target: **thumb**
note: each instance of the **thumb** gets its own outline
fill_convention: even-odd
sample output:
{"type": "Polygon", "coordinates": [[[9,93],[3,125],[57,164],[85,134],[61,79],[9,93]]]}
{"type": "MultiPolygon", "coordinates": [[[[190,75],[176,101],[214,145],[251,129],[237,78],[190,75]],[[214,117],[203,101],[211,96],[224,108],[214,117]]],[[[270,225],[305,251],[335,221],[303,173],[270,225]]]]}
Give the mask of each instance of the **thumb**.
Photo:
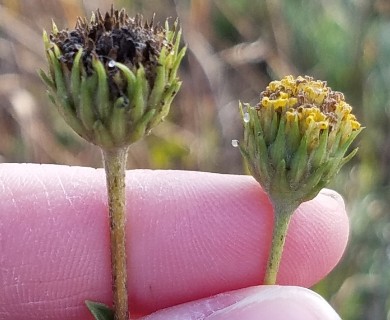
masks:
{"type": "Polygon", "coordinates": [[[292,286],[257,286],[225,293],[161,310],[141,319],[144,320],[163,320],[167,319],[176,320],[202,320],[255,320],[259,319],[264,320],[336,320],[341,319],[334,310],[321,296],[310,290],[302,287],[292,286]]]}

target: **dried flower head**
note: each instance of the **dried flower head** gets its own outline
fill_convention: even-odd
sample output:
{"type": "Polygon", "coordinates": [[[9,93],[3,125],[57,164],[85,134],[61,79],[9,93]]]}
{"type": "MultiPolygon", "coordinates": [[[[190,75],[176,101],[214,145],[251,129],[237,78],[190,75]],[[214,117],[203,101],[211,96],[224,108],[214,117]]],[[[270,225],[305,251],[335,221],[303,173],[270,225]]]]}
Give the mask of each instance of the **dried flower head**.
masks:
{"type": "Polygon", "coordinates": [[[274,203],[282,201],[291,203],[297,206],[302,202],[312,199],[356,152],[357,148],[346,156],[347,149],[362,129],[355,116],[351,113],[352,109],[350,105],[346,103],[342,93],[334,91],[327,86],[326,82],[315,80],[309,76],[295,78],[290,75],[281,80],[271,82],[260,95],[260,102],[255,106],[245,105],[240,107],[245,130],[243,143],[239,145],[242,154],[247,161],[251,173],[269,194],[274,203]]]}
{"type": "Polygon", "coordinates": [[[43,36],[49,68],[48,74],[41,72],[41,76],[48,87],[50,96],[69,125],[83,138],[105,149],[125,147],[137,140],[147,133],[168,114],[171,103],[181,84],[177,76],[177,70],[185,52],[185,48],[179,49],[180,32],[176,21],[171,31],[167,21],[164,28],[151,22],[143,22],[142,16],[138,15],[131,19],[123,9],[119,11],[112,9],[103,15],[97,10],[88,22],[86,18],[78,18],[75,29],[59,31],[54,22],[51,34],[44,32],[43,36]]]}

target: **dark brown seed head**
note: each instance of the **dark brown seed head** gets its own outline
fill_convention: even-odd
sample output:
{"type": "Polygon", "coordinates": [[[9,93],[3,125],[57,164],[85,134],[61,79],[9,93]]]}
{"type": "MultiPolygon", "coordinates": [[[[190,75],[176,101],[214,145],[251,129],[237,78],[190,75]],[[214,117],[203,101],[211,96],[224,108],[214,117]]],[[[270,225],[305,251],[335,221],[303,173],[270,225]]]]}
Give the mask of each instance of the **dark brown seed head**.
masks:
{"type": "Polygon", "coordinates": [[[60,60],[65,64],[70,71],[72,68],[74,59],[79,50],[83,48],[82,58],[82,62],[87,75],[93,74],[92,59],[96,56],[105,66],[108,74],[112,77],[119,72],[114,63],[110,63],[110,61],[119,62],[125,65],[134,72],[141,64],[145,69],[146,76],[151,87],[153,87],[159,55],[164,45],[169,50],[170,48],[166,39],[166,33],[164,29],[158,25],[154,27],[153,18],[151,22],[144,22],[141,14],[131,19],[123,8],[121,11],[112,9],[103,15],[98,9],[93,14],[89,23],[86,18],[78,18],[74,31],[67,29],[50,34],[50,41],[56,44],[62,53],[60,60]]]}

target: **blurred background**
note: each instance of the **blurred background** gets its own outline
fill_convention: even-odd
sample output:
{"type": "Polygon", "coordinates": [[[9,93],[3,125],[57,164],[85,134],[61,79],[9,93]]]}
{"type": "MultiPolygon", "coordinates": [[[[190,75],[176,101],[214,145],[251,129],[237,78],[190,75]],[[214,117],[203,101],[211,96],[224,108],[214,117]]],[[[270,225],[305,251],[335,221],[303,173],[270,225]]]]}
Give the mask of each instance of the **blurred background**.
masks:
{"type": "MultiPolygon", "coordinates": [[[[155,12],[158,20],[179,16],[184,32],[184,41],[188,46],[188,52],[180,72],[184,85],[174,102],[168,119],[154,130],[151,135],[134,145],[129,154],[128,168],[176,169],[209,171],[222,173],[241,174],[246,172],[238,151],[231,146],[231,139],[241,139],[242,131],[237,106],[239,101],[256,103],[260,92],[270,80],[289,75],[307,74],[328,82],[333,89],[344,93],[365,129],[355,144],[361,151],[342,171],[331,186],[345,197],[351,221],[351,232],[349,246],[340,264],[327,278],[313,288],[328,300],[344,319],[390,319],[390,217],[389,213],[390,147],[390,0],[209,0],[149,0],[113,1],[117,7],[124,7],[132,13],[141,12],[148,18],[155,12]]],[[[41,35],[43,28],[50,30],[52,17],[60,28],[74,27],[76,16],[87,15],[99,7],[104,11],[110,8],[112,0],[0,0],[0,162],[20,162],[49,163],[101,167],[101,159],[98,149],[86,143],[69,129],[47,98],[44,86],[37,75],[38,68],[46,69],[41,35]]]]}

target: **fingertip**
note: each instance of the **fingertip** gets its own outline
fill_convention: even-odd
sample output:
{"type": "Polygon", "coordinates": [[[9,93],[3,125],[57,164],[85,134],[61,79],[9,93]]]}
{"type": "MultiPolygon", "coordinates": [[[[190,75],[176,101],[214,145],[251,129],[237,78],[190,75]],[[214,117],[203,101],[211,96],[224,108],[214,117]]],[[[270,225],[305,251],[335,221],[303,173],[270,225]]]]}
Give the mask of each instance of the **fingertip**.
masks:
{"type": "Polygon", "coordinates": [[[305,288],[292,286],[259,286],[234,291],[217,295],[212,297],[192,302],[161,310],[141,319],[144,320],[163,320],[167,319],[176,320],[200,320],[204,319],[211,320],[255,320],[259,319],[268,320],[339,320],[340,318],[332,307],[320,296],[312,291],[305,288]]]}
{"type": "Polygon", "coordinates": [[[334,190],[326,188],[323,188],[320,192],[317,197],[319,202],[324,206],[328,206],[335,209],[336,210],[345,211],[345,203],[343,198],[339,193],[334,190]]]}
{"type": "Polygon", "coordinates": [[[291,286],[268,286],[264,287],[257,287],[255,292],[240,300],[228,307],[218,311],[207,319],[214,320],[237,320],[241,319],[250,320],[262,319],[267,320],[339,320],[340,318],[333,308],[318,294],[306,288],[291,286]]]}
{"type": "MultiPolygon", "coordinates": [[[[183,302],[261,283],[268,254],[272,227],[272,210],[267,197],[252,177],[197,172],[137,170],[128,172],[127,181],[129,257],[129,285],[134,309],[144,314],[183,302]]],[[[26,297],[32,296],[45,302],[48,292],[70,307],[66,311],[68,319],[79,319],[85,307],[78,302],[87,299],[111,301],[109,266],[109,245],[104,171],[79,167],[2,164],[0,168],[0,212],[2,216],[0,231],[3,243],[7,243],[2,253],[1,267],[5,270],[3,281],[6,290],[0,291],[0,308],[8,303],[11,298],[25,307],[12,309],[15,314],[27,314],[33,306],[26,303],[26,297]],[[35,286],[37,280],[41,285],[35,286]]],[[[331,191],[325,190],[315,199],[302,205],[292,219],[278,279],[279,284],[311,286],[325,276],[340,259],[348,238],[348,221],[342,199],[331,191]]],[[[46,301],[44,312],[56,312],[57,301],[46,301]]]]}
{"type": "Polygon", "coordinates": [[[329,189],[323,189],[315,199],[301,204],[292,217],[278,275],[277,283],[285,285],[296,285],[306,287],[310,287],[323,278],[334,268],[341,259],[347,245],[349,234],[349,221],[343,199],[337,192],[329,189]]]}

